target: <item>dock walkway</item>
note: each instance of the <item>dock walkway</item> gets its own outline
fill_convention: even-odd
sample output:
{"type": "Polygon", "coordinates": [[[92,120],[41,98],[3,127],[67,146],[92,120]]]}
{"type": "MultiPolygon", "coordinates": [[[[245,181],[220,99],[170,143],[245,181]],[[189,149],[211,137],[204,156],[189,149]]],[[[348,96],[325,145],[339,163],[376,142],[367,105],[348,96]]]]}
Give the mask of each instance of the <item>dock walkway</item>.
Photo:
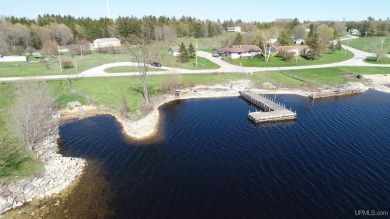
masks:
{"type": "Polygon", "coordinates": [[[256,123],[265,122],[277,121],[288,120],[293,120],[297,118],[297,114],[290,110],[286,109],[284,105],[275,102],[262,95],[260,95],[248,90],[240,91],[240,95],[246,100],[259,107],[266,111],[264,112],[249,112],[248,116],[250,120],[256,123]]]}

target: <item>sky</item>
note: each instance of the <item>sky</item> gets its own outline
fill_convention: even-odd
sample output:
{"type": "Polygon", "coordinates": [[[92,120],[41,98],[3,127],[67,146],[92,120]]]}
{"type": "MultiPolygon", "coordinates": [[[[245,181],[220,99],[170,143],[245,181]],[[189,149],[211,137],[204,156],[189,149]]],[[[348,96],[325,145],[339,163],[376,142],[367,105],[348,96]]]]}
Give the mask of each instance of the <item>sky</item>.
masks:
{"type": "MultiPolygon", "coordinates": [[[[179,18],[184,15],[195,17],[201,19],[219,20],[240,19],[248,22],[252,21],[265,22],[272,21],[278,18],[297,18],[301,21],[308,20],[312,21],[325,20],[344,21],[342,20],[351,21],[365,20],[370,16],[376,19],[386,20],[390,15],[390,0],[322,0],[320,1],[312,0],[232,0],[124,0],[109,0],[110,18],[116,18],[119,16],[135,16],[140,18],[146,15],[153,15],[158,17],[162,15],[179,18]]],[[[77,17],[90,17],[94,18],[107,17],[107,0],[64,0],[60,1],[52,0],[0,0],[0,16],[10,16],[34,18],[41,14],[50,14],[71,15],[77,17]]]]}

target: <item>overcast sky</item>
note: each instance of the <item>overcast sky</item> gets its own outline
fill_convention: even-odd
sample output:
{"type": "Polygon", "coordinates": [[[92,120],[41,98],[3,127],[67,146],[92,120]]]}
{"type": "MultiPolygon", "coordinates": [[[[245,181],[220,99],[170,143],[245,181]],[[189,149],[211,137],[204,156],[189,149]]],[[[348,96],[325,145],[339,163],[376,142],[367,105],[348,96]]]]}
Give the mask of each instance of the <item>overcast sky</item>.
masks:
{"type": "MultiPolygon", "coordinates": [[[[387,19],[390,15],[390,0],[323,0],[319,1],[311,0],[300,0],[298,1],[288,0],[219,0],[114,0],[109,0],[110,12],[111,17],[115,18],[119,16],[131,16],[142,17],[145,15],[153,15],[157,16],[164,15],[170,17],[192,16],[201,19],[222,20],[234,19],[232,20],[241,19],[244,21],[272,21],[278,18],[297,18],[301,21],[308,20],[312,21],[323,20],[360,20],[364,20],[370,16],[376,19],[387,19]]],[[[107,0],[63,0],[59,1],[55,0],[0,0],[0,16],[11,16],[35,18],[40,14],[53,14],[70,15],[78,17],[87,17],[98,18],[107,16],[107,0]]]]}

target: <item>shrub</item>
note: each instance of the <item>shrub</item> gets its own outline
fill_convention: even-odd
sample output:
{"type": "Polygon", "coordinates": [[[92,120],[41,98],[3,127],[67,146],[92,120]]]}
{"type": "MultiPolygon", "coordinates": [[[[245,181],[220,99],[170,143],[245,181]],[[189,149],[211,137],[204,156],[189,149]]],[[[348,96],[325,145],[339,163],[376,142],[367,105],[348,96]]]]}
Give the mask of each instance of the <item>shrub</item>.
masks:
{"type": "Polygon", "coordinates": [[[180,89],[184,87],[184,81],[181,75],[171,74],[167,74],[169,75],[164,76],[162,87],[163,91],[167,93],[173,92],[177,89],[180,89]]]}
{"type": "Polygon", "coordinates": [[[66,69],[71,68],[75,67],[74,66],[72,61],[70,60],[65,60],[63,61],[62,62],[62,68],[66,69]]]}

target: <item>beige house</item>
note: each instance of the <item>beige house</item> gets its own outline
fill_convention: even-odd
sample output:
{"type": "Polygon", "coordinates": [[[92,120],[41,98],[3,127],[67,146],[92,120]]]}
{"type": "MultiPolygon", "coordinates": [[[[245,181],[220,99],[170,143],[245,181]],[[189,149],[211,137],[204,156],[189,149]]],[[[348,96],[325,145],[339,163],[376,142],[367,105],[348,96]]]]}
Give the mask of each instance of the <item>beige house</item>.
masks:
{"type": "Polygon", "coordinates": [[[227,32],[235,32],[240,33],[241,31],[241,27],[240,26],[237,26],[233,27],[227,27],[227,32]]]}
{"type": "Polygon", "coordinates": [[[120,47],[121,45],[121,43],[119,39],[115,38],[100,38],[93,41],[93,48],[96,49],[102,48],[115,47],[120,47]]]}
{"type": "Polygon", "coordinates": [[[258,46],[254,45],[231,45],[233,46],[228,46],[221,49],[217,52],[222,56],[227,57],[232,59],[247,58],[251,58],[257,56],[261,54],[261,50],[258,46]]]}

